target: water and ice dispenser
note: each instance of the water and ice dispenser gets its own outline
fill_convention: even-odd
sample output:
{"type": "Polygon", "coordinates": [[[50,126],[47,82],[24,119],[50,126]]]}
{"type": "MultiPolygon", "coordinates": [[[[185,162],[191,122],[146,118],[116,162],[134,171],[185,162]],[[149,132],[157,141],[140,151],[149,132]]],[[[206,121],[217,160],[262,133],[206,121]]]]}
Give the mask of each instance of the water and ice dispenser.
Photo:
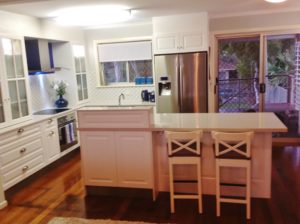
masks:
{"type": "Polygon", "coordinates": [[[164,77],[160,77],[160,81],[158,83],[158,92],[159,96],[170,96],[171,94],[171,83],[168,78],[167,76],[162,76],[164,77]]]}

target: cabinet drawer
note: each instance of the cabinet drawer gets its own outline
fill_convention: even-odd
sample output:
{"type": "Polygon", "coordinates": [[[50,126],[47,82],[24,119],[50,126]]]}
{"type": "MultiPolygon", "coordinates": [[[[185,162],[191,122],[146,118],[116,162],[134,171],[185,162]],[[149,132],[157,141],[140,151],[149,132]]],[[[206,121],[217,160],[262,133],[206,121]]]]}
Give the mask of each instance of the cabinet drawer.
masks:
{"type": "Polygon", "coordinates": [[[18,162],[18,166],[14,168],[11,168],[11,166],[4,167],[2,170],[2,178],[4,189],[5,190],[22,180],[30,175],[40,169],[44,166],[44,157],[42,151],[39,151],[33,154],[25,160],[23,161],[22,159],[17,161],[18,162]]]}
{"type": "Polygon", "coordinates": [[[46,120],[43,122],[43,127],[46,128],[52,128],[57,126],[57,119],[55,118],[50,118],[46,120]]]}
{"type": "Polygon", "coordinates": [[[0,154],[0,164],[2,167],[18,159],[20,159],[25,157],[33,152],[42,148],[42,139],[40,138],[36,138],[31,141],[25,140],[20,142],[25,142],[23,143],[30,142],[26,144],[21,144],[21,145],[17,147],[9,148],[4,152],[0,154]]]}
{"type": "Polygon", "coordinates": [[[38,123],[33,125],[28,126],[20,127],[13,130],[5,133],[1,135],[0,136],[1,147],[6,144],[12,142],[14,142],[22,138],[33,134],[40,133],[41,133],[41,131],[40,124],[38,123]]]}
{"type": "Polygon", "coordinates": [[[4,154],[2,153],[7,153],[9,151],[16,150],[14,149],[19,148],[28,144],[34,141],[35,140],[40,139],[42,135],[40,135],[42,134],[38,132],[21,138],[14,141],[5,142],[7,143],[5,144],[1,144],[0,149],[0,155],[4,154]]]}

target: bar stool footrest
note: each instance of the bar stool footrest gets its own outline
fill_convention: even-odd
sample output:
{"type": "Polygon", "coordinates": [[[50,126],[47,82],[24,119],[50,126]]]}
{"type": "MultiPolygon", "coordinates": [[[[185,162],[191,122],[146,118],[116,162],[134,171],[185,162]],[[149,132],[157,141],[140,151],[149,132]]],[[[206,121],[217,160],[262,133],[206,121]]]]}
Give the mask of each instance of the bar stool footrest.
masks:
{"type": "Polygon", "coordinates": [[[221,186],[226,186],[241,187],[246,187],[247,185],[246,184],[234,183],[220,183],[221,186]]]}
{"type": "Polygon", "coordinates": [[[247,204],[247,200],[245,198],[241,197],[232,197],[234,196],[226,197],[222,196],[221,198],[220,196],[220,202],[235,203],[243,204],[247,204]]]}
{"type": "Polygon", "coordinates": [[[173,183],[198,183],[198,180],[173,180],[173,183]]]}

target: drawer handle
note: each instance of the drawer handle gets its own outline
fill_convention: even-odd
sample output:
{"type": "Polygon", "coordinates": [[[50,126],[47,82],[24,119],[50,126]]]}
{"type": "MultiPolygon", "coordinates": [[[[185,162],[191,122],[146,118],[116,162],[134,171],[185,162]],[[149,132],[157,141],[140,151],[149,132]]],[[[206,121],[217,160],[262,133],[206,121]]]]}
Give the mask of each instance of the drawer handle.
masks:
{"type": "Polygon", "coordinates": [[[49,136],[53,136],[54,135],[54,131],[51,131],[49,134],[49,136]]]}
{"type": "Polygon", "coordinates": [[[23,172],[27,171],[29,168],[29,166],[24,166],[22,169],[23,172]]]}
{"type": "Polygon", "coordinates": [[[22,148],[20,151],[21,155],[22,154],[26,152],[26,148],[22,148]]]}
{"type": "Polygon", "coordinates": [[[48,119],[48,124],[51,124],[53,121],[53,119],[48,119]]]}
{"type": "Polygon", "coordinates": [[[23,128],[19,128],[17,132],[19,134],[23,133],[24,131],[24,129],[23,128]]]}

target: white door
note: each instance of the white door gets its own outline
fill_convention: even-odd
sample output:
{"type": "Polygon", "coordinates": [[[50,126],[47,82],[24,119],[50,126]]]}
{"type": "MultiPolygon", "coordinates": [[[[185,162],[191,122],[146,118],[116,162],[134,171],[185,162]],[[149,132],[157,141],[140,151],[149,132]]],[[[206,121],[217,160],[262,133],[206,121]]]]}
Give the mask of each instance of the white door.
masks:
{"type": "Polygon", "coordinates": [[[153,188],[153,183],[152,144],[152,137],[151,132],[115,132],[115,140],[117,147],[117,158],[118,182],[119,186],[125,187],[148,188],[153,188]]]}
{"type": "Polygon", "coordinates": [[[47,149],[47,162],[51,162],[54,161],[59,158],[60,154],[59,138],[58,134],[58,130],[57,126],[54,126],[54,127],[46,129],[46,130],[44,133],[44,148],[47,149]]]}
{"type": "Polygon", "coordinates": [[[81,138],[81,150],[83,170],[86,185],[103,186],[116,186],[117,181],[115,151],[115,147],[114,132],[86,132],[81,132],[80,136],[81,138]]]}

